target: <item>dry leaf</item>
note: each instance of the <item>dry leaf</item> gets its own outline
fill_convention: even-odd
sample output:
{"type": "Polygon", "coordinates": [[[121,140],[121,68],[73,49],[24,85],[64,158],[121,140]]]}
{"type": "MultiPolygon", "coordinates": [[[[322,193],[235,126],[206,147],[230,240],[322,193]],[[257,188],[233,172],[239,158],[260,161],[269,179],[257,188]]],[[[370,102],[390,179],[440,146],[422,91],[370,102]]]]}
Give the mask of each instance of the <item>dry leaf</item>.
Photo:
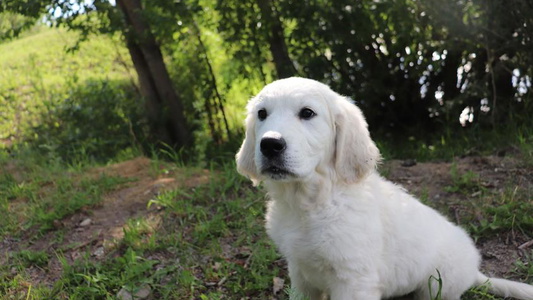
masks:
{"type": "Polygon", "coordinates": [[[273,293],[276,294],[283,290],[284,282],[283,278],[275,277],[273,279],[273,293]]]}

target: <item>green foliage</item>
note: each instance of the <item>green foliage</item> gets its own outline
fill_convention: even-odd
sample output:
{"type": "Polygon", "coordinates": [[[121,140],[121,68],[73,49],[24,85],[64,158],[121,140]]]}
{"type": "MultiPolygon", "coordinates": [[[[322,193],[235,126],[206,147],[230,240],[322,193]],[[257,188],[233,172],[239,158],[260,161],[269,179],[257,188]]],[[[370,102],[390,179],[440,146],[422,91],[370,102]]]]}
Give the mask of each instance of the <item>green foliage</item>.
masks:
{"type": "Polygon", "coordinates": [[[33,165],[31,169],[25,170],[27,178],[16,179],[6,171],[0,179],[0,186],[3,190],[0,194],[0,212],[4,217],[0,219],[0,237],[8,234],[17,235],[30,228],[35,229],[40,234],[57,228],[58,224],[56,222],[84,208],[90,207],[101,202],[103,194],[124,183],[129,180],[120,177],[102,176],[85,177],[80,174],[83,170],[75,170],[65,173],[62,165],[54,165],[53,159],[51,164],[46,163],[42,165],[33,165]]]}
{"type": "Polygon", "coordinates": [[[138,253],[131,249],[127,249],[121,256],[107,260],[101,263],[90,262],[87,256],[73,263],[69,263],[66,258],[62,258],[63,276],[55,284],[52,290],[45,291],[48,297],[52,297],[74,299],[114,299],[121,287],[135,294],[141,287],[152,286],[157,286],[162,277],[167,276],[176,271],[176,266],[165,266],[153,273],[153,267],[159,263],[158,260],[141,258],[138,253]]]}
{"type": "Polygon", "coordinates": [[[468,155],[493,155],[499,153],[505,155],[507,151],[515,149],[520,151],[525,162],[529,164],[533,163],[533,132],[530,125],[522,124],[522,125],[509,123],[510,124],[501,124],[499,127],[492,130],[486,130],[476,125],[471,128],[462,128],[457,132],[450,126],[442,135],[434,134],[430,136],[422,137],[417,137],[416,135],[404,136],[397,136],[393,137],[388,135],[374,134],[371,127],[370,130],[384,158],[389,159],[397,158],[402,159],[415,159],[419,161],[444,160],[450,161],[457,157],[468,155]]]}
{"type": "Polygon", "coordinates": [[[128,181],[118,177],[112,177],[103,175],[96,178],[83,178],[78,182],[74,182],[67,177],[58,177],[54,183],[56,189],[55,191],[58,195],[43,198],[33,206],[31,211],[29,212],[32,216],[25,225],[27,227],[37,227],[40,232],[45,232],[54,229],[56,226],[54,222],[72,214],[85,207],[89,207],[102,201],[103,194],[120,184],[128,181]]]}
{"type": "Polygon", "coordinates": [[[485,299],[495,300],[502,299],[489,293],[490,282],[486,282],[486,283],[480,286],[474,287],[467,291],[463,297],[463,298],[471,300],[487,300],[485,299]]]}
{"type": "Polygon", "coordinates": [[[17,264],[25,268],[32,266],[40,267],[44,267],[48,264],[49,258],[48,254],[43,251],[22,250],[17,252],[11,253],[10,257],[19,263],[17,264]]]}
{"type": "MultiPolygon", "coordinates": [[[[228,295],[258,299],[265,299],[271,294],[272,277],[286,277],[286,271],[278,261],[279,255],[264,232],[263,223],[264,198],[241,176],[235,171],[235,167],[233,163],[212,169],[209,180],[191,187],[181,187],[156,195],[150,205],[150,211],[157,211],[157,215],[133,218],[127,221],[124,227],[124,237],[106,249],[106,255],[97,259],[82,250],[80,258],[73,260],[60,252],[70,248],[56,247],[54,252],[24,251],[14,253],[6,265],[0,267],[0,294],[23,298],[27,296],[40,299],[114,299],[121,289],[128,290],[133,294],[140,289],[149,287],[152,297],[159,299],[217,299],[228,295]],[[28,289],[30,279],[26,266],[34,266],[47,271],[49,260],[60,258],[63,271],[52,286],[35,285],[28,289]],[[11,272],[12,268],[18,268],[16,275],[11,272]]],[[[7,211],[0,212],[7,217],[1,219],[2,237],[17,238],[29,232],[36,232],[36,240],[41,235],[37,232],[47,232],[46,236],[60,241],[64,231],[59,224],[71,213],[81,209],[89,213],[101,199],[102,195],[122,184],[128,184],[125,179],[107,176],[98,176],[85,168],[62,170],[65,166],[54,161],[42,162],[41,166],[27,160],[24,165],[25,173],[21,176],[5,176],[0,182],[2,195],[7,197],[7,211]]],[[[205,177],[205,172],[180,166],[179,173],[189,179],[205,177]]],[[[174,170],[170,164],[156,161],[154,168],[163,173],[154,173],[154,178],[174,170]]]]}
{"type": "Polygon", "coordinates": [[[130,73],[131,63],[124,62],[126,51],[123,47],[119,47],[115,38],[99,36],[92,39],[81,47],[75,55],[64,52],[65,48],[70,47],[77,40],[77,35],[60,30],[44,29],[38,32],[8,43],[0,44],[0,52],[5,53],[0,58],[0,112],[2,116],[0,120],[0,139],[13,149],[33,148],[39,152],[72,163],[81,157],[85,159],[106,160],[128,153],[136,152],[148,143],[142,113],[142,101],[137,92],[130,73]]]}
{"type": "MultiPolygon", "coordinates": [[[[498,109],[498,121],[508,117],[503,111],[513,111],[514,121],[528,122],[523,110],[532,108],[528,101],[513,101],[513,91],[519,94],[517,86],[511,86],[513,73],[520,73],[518,80],[528,74],[531,79],[531,64],[525,63],[511,48],[501,47],[500,42],[514,45],[514,49],[521,49],[523,29],[529,21],[522,22],[526,17],[511,25],[490,21],[493,17],[507,19],[507,13],[521,15],[527,10],[524,0],[504,12],[499,1],[456,1],[443,6],[429,0],[425,1],[362,2],[355,4],[349,1],[323,1],[307,2],[295,6],[291,1],[280,1],[280,10],[291,25],[289,32],[293,57],[302,67],[302,74],[328,82],[337,90],[353,97],[364,110],[372,127],[381,134],[396,133],[419,136],[421,125],[425,132],[431,132],[445,124],[457,129],[459,116],[465,106],[473,107],[476,122],[487,123],[493,122],[498,109]],[[486,34],[495,36],[498,43],[487,42],[486,34]],[[482,99],[491,110],[488,114],[481,103],[482,99]],[[499,61],[504,52],[509,60],[499,61]],[[456,18],[441,18],[452,14],[456,18]],[[460,29],[452,28],[457,23],[460,29]],[[518,34],[512,36],[513,29],[518,34]],[[462,16],[467,21],[461,22],[462,16]]],[[[524,57],[530,57],[529,52],[523,52],[524,57]]]]}
{"type": "Polygon", "coordinates": [[[31,146],[51,155],[59,157],[70,162],[80,156],[98,160],[103,160],[115,157],[126,148],[138,146],[139,139],[143,140],[142,121],[139,111],[139,100],[132,90],[126,86],[107,81],[94,82],[88,81],[83,85],[73,83],[66,99],[62,100],[52,100],[45,104],[46,108],[39,118],[41,122],[32,129],[34,135],[26,142],[31,146]]]}
{"type": "MultiPolygon", "coordinates": [[[[405,156],[402,151],[422,158],[461,155],[473,147],[492,150],[489,128],[504,133],[517,132],[497,140],[497,146],[520,139],[531,140],[531,122],[528,116],[533,108],[530,100],[532,71],[531,40],[530,7],[522,0],[502,8],[499,1],[454,1],[438,6],[434,0],[412,1],[359,2],[322,0],[311,2],[276,1],[271,3],[283,29],[287,49],[299,74],[326,82],[335,90],[352,97],[364,110],[375,138],[392,145],[404,144],[406,150],[395,149],[389,156],[405,156]],[[458,121],[462,111],[465,122],[462,129],[458,121]],[[520,137],[520,131],[529,133],[520,137]]],[[[263,16],[256,1],[204,1],[145,1],[142,15],[149,23],[166,56],[167,67],[185,106],[187,118],[193,129],[196,142],[191,153],[201,153],[199,162],[220,152],[210,150],[222,148],[234,151],[242,133],[243,104],[261,86],[274,78],[273,48],[269,16],[263,16]]],[[[33,18],[48,9],[49,13],[64,12],[60,17],[50,18],[49,22],[76,30],[80,35],[66,47],[84,52],[80,40],[93,41],[93,33],[125,32],[118,8],[105,1],[87,2],[42,0],[23,7],[12,1],[3,2],[1,9],[7,15],[9,10],[33,18]]],[[[35,91],[40,101],[68,97],[68,91],[49,88],[49,82],[58,76],[57,72],[40,70],[36,67],[50,60],[34,55],[24,59],[16,59],[6,48],[6,60],[12,62],[29,62],[35,71],[30,73],[29,86],[35,91]],[[59,93],[65,97],[50,97],[59,93]]],[[[7,90],[0,95],[6,115],[14,115],[20,107],[18,87],[24,85],[16,74],[2,74],[4,78],[11,78],[7,90]]],[[[80,137],[91,151],[105,141],[80,137]]],[[[9,139],[22,134],[12,126],[1,126],[9,139]]],[[[128,86],[117,83],[116,87],[130,94],[128,86]]],[[[81,75],[76,85],[89,85],[81,75]]],[[[29,112],[40,109],[32,104],[27,106],[29,112]]],[[[138,109],[143,107],[140,101],[133,101],[138,109]]],[[[14,66],[6,65],[1,70],[12,70],[14,66]]],[[[26,117],[23,123],[19,128],[28,127],[26,117]]],[[[131,132],[123,141],[132,141],[131,132]]],[[[128,120],[134,128],[138,120],[128,120]]],[[[102,82],[101,77],[91,82],[102,82]]]]}
{"type": "Polygon", "coordinates": [[[265,63],[271,60],[271,55],[268,48],[268,33],[264,18],[261,14],[257,2],[253,0],[239,1],[224,1],[218,0],[215,7],[220,16],[220,21],[218,25],[218,30],[226,42],[224,45],[231,56],[237,58],[233,63],[232,69],[227,68],[224,72],[231,72],[230,76],[242,76],[248,78],[259,78],[262,84],[266,84],[274,79],[272,74],[272,66],[265,63]]]}
{"type": "Polygon", "coordinates": [[[0,42],[11,39],[18,36],[25,30],[27,30],[33,26],[35,22],[35,19],[16,13],[10,12],[0,12],[0,42]]]}
{"type": "Polygon", "coordinates": [[[531,279],[533,279],[533,251],[529,252],[531,253],[525,255],[525,259],[521,260],[518,260],[515,264],[515,273],[517,273],[517,275],[524,276],[526,281],[527,280],[531,282],[531,279]]]}
{"type": "MultiPolygon", "coordinates": [[[[300,75],[324,81],[340,92],[354,98],[364,110],[375,137],[393,145],[412,137],[415,141],[405,150],[423,157],[464,154],[468,144],[485,145],[475,139],[490,127],[509,132],[501,125],[510,123],[520,130],[531,125],[529,115],[533,108],[531,104],[531,35],[529,30],[531,9],[524,1],[515,1],[511,6],[495,1],[452,1],[441,6],[433,0],[416,1],[360,2],[323,0],[311,2],[276,1],[271,3],[284,31],[288,51],[300,75]],[[473,133],[464,137],[457,145],[453,141],[460,127],[457,121],[466,106],[466,129],[473,133]],[[470,114],[475,123],[467,121],[470,114]]],[[[166,63],[176,87],[184,102],[188,121],[193,125],[197,143],[193,152],[213,156],[211,149],[220,147],[222,143],[238,143],[241,131],[242,107],[247,98],[260,86],[272,80],[274,71],[269,17],[263,15],[256,1],[145,1],[143,14],[167,57],[166,63]]],[[[9,21],[5,28],[19,28],[23,15],[33,19],[46,11],[57,15],[48,22],[76,30],[80,35],[66,47],[82,50],[79,40],[92,40],[91,33],[125,32],[118,8],[105,1],[88,2],[41,0],[28,5],[21,5],[15,1],[4,1],[0,9],[9,21]]],[[[44,100],[58,91],[48,89],[48,82],[55,74],[41,71],[32,77],[30,84],[44,100]]],[[[18,94],[9,90],[1,96],[9,103],[18,103],[18,94]]],[[[11,115],[21,106],[8,104],[3,109],[11,115]]],[[[43,62],[41,58],[11,60],[28,61],[35,67],[43,62]]],[[[21,134],[13,131],[12,126],[6,126],[7,138],[21,134]]],[[[87,147],[94,148],[101,143],[92,139],[87,147]]],[[[135,101],[137,109],[143,106],[139,101],[135,101]]],[[[237,148],[233,145],[226,147],[228,151],[237,148]]],[[[7,73],[6,78],[20,78],[7,73]]],[[[87,85],[83,79],[76,84],[87,85]]]]}
{"type": "Polygon", "coordinates": [[[453,185],[445,187],[445,191],[454,193],[459,192],[464,193],[470,195],[474,192],[482,191],[483,189],[480,183],[479,175],[469,170],[461,174],[460,175],[456,164],[452,164],[450,171],[450,173],[453,185]]]}
{"type": "Polygon", "coordinates": [[[437,276],[431,275],[428,280],[428,287],[430,296],[430,300],[442,300],[442,292],[443,280],[439,271],[440,270],[436,270],[437,274],[437,276]]]}
{"type": "Polygon", "coordinates": [[[470,224],[469,229],[475,237],[486,236],[495,232],[500,232],[504,230],[519,230],[526,234],[533,230],[533,204],[530,200],[528,194],[522,191],[518,191],[518,187],[511,189],[507,189],[499,196],[495,205],[484,205],[483,212],[484,217],[478,221],[470,224]]]}

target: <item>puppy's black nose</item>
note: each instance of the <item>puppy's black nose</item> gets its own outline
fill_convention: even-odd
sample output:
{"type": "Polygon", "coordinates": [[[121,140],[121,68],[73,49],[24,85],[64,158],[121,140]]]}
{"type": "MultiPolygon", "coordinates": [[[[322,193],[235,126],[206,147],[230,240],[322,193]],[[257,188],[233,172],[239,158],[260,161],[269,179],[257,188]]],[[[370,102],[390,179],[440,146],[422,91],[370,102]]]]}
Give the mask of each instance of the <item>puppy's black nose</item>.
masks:
{"type": "Polygon", "coordinates": [[[261,152],[265,157],[269,158],[273,158],[278,156],[282,154],[286,148],[286,143],[284,139],[282,138],[274,138],[266,137],[261,140],[260,144],[260,148],[261,152]]]}

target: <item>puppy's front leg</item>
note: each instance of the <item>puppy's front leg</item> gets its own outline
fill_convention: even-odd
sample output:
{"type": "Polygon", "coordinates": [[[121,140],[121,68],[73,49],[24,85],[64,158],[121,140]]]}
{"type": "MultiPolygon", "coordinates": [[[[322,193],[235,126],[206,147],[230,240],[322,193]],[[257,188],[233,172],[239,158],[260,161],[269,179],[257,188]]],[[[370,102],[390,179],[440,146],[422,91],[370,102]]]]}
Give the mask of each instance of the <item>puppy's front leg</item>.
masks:
{"type": "MultiPolygon", "coordinates": [[[[308,297],[305,299],[316,300],[324,300],[325,298],[325,294],[321,291],[320,290],[313,287],[312,287],[304,282],[298,282],[292,284],[291,287],[290,300],[299,300],[304,298],[302,297],[308,297]]],[[[291,281],[295,281],[294,280],[291,276],[291,281]]]]}
{"type": "MultiPolygon", "coordinates": [[[[305,299],[314,300],[324,300],[326,299],[324,293],[318,289],[315,288],[311,286],[304,282],[298,282],[292,284],[291,287],[290,300],[298,300],[303,299],[306,297],[305,299]]],[[[294,281],[293,277],[291,277],[291,281],[294,281]]]]}
{"type": "Polygon", "coordinates": [[[345,281],[340,281],[333,284],[331,288],[330,300],[381,300],[381,293],[377,287],[374,287],[375,285],[362,284],[361,282],[345,281]]]}
{"type": "Polygon", "coordinates": [[[324,300],[324,293],[320,290],[316,288],[311,285],[305,280],[303,275],[295,265],[289,262],[289,276],[291,280],[291,287],[290,300],[304,299],[301,297],[306,297],[311,300],[324,300]]]}

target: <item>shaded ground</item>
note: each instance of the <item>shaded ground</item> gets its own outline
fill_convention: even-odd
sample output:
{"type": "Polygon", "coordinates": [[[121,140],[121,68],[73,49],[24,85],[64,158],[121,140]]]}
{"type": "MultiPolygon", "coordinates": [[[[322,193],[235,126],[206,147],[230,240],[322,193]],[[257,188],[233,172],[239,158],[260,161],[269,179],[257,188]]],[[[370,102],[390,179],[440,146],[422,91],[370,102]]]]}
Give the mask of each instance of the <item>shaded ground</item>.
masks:
{"type": "MultiPolygon", "coordinates": [[[[479,189],[474,189],[467,193],[450,192],[461,178],[456,178],[469,172],[479,175],[474,179],[485,194],[501,194],[506,189],[512,189],[519,190],[527,194],[529,201],[533,201],[533,168],[525,166],[512,157],[485,156],[487,157],[467,157],[456,160],[452,163],[442,162],[419,163],[408,167],[413,162],[397,161],[391,161],[384,164],[382,168],[389,179],[403,186],[413,194],[426,199],[427,203],[448,215],[451,221],[466,228],[469,223],[464,223],[465,215],[475,213],[476,202],[472,202],[472,199],[482,196],[479,189]],[[457,175],[453,175],[453,168],[457,169],[457,175]]],[[[477,245],[483,257],[482,268],[487,275],[499,277],[512,277],[513,265],[518,258],[530,253],[533,248],[531,244],[533,233],[524,233],[517,230],[509,230],[477,240],[477,245]]]]}
{"type": "MultiPolygon", "coordinates": [[[[20,251],[22,247],[31,250],[45,251],[52,254],[47,271],[33,266],[29,270],[34,283],[51,284],[61,275],[61,265],[54,253],[60,250],[69,261],[75,260],[83,253],[91,253],[91,258],[97,260],[105,256],[123,236],[123,229],[128,219],[144,216],[151,222],[157,223],[160,214],[156,206],[147,206],[148,202],[160,192],[178,187],[192,187],[207,181],[209,176],[208,171],[198,171],[193,174],[181,174],[177,171],[167,172],[154,172],[150,160],[146,158],[138,158],[133,160],[88,171],[91,175],[98,176],[104,173],[108,175],[130,178],[130,181],[107,195],[102,203],[90,210],[84,210],[62,220],[56,221],[56,226],[64,231],[64,238],[59,242],[46,234],[43,238],[34,239],[30,232],[24,239],[19,241],[6,239],[0,243],[0,253],[20,251]]],[[[521,165],[516,159],[505,157],[491,156],[487,157],[469,157],[458,159],[452,163],[446,162],[417,163],[391,160],[380,167],[384,176],[401,185],[427,203],[448,215],[452,221],[467,227],[464,216],[475,213],[475,208],[470,199],[479,197],[481,192],[475,189],[465,191],[452,191],[460,182],[462,174],[477,174],[476,183],[487,194],[496,194],[510,188],[519,189],[527,194],[529,200],[533,199],[533,168],[521,165]]],[[[495,276],[512,277],[513,263],[520,257],[533,250],[533,234],[514,230],[505,230],[497,234],[479,238],[477,244],[484,256],[483,269],[489,275],[495,276]]],[[[222,241],[222,248],[232,248],[231,240],[222,241]]],[[[0,263],[8,256],[2,256],[0,263]]]]}

